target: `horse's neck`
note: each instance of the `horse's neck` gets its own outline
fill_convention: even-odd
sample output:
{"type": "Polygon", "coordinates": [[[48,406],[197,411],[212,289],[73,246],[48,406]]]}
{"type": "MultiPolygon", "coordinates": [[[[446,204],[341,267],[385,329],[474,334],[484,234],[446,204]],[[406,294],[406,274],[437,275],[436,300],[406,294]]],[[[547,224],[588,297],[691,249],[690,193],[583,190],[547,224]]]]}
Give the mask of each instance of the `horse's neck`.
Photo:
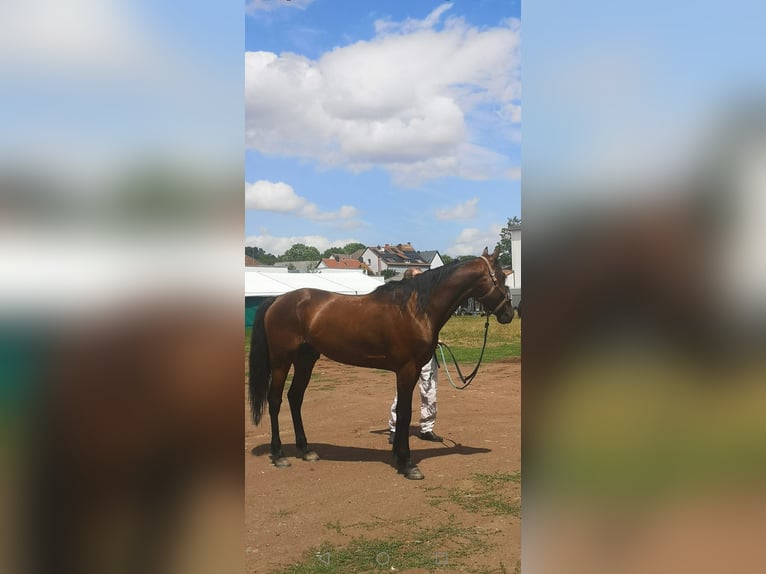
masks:
{"type": "Polygon", "coordinates": [[[476,285],[480,275],[474,265],[467,266],[457,271],[439,285],[432,291],[429,312],[437,334],[461,303],[470,297],[475,296],[476,285]]]}

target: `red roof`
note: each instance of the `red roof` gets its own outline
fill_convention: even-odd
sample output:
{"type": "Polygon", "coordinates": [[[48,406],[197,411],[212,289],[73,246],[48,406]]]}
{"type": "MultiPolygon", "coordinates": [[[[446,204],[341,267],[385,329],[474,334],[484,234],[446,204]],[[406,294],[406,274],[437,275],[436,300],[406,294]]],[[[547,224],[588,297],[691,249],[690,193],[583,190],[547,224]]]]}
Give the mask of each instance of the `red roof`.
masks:
{"type": "Polygon", "coordinates": [[[326,258],[321,260],[328,268],[339,269],[355,269],[366,268],[366,265],[359,261],[354,259],[343,259],[337,260],[334,258],[326,258]]]}

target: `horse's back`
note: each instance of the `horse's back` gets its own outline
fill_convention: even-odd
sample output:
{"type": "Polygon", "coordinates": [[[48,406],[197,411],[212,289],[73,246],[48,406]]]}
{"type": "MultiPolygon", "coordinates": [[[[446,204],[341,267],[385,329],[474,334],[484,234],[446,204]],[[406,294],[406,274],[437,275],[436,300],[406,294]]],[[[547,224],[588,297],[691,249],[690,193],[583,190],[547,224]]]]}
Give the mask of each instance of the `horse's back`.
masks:
{"type": "Polygon", "coordinates": [[[269,339],[276,337],[282,338],[286,342],[292,336],[296,341],[292,344],[299,344],[308,340],[312,327],[319,317],[329,315],[323,311],[336,299],[346,297],[335,293],[312,288],[302,288],[287,293],[278,297],[267,312],[265,321],[269,339]]]}

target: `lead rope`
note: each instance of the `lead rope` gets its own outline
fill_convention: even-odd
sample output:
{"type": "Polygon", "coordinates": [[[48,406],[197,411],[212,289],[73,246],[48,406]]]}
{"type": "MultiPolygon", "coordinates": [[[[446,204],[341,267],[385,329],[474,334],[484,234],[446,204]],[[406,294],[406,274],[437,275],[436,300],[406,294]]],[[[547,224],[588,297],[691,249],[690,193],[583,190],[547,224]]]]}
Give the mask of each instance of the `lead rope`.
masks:
{"type": "Polygon", "coordinates": [[[458,390],[462,390],[468,387],[475,377],[481,364],[487,340],[489,321],[489,314],[487,314],[486,322],[484,328],[484,339],[479,359],[477,365],[469,375],[463,376],[454,354],[446,343],[440,341],[437,345],[440,351],[444,368],[451,386],[458,390]],[[447,367],[446,357],[445,359],[444,349],[447,350],[454,364],[458,377],[463,386],[456,386],[447,367]]]}

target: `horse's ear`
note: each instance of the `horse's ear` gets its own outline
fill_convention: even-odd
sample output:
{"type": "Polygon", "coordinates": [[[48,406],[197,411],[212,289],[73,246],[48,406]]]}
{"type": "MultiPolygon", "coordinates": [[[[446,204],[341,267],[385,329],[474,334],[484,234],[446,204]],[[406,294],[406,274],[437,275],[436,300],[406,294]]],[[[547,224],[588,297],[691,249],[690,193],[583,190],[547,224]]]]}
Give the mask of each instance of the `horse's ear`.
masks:
{"type": "Polygon", "coordinates": [[[485,245],[484,251],[483,249],[482,257],[487,257],[489,255],[488,250],[488,249],[485,245]]]}
{"type": "Polygon", "coordinates": [[[500,244],[497,244],[491,257],[493,261],[496,261],[500,253],[500,244]]]}

